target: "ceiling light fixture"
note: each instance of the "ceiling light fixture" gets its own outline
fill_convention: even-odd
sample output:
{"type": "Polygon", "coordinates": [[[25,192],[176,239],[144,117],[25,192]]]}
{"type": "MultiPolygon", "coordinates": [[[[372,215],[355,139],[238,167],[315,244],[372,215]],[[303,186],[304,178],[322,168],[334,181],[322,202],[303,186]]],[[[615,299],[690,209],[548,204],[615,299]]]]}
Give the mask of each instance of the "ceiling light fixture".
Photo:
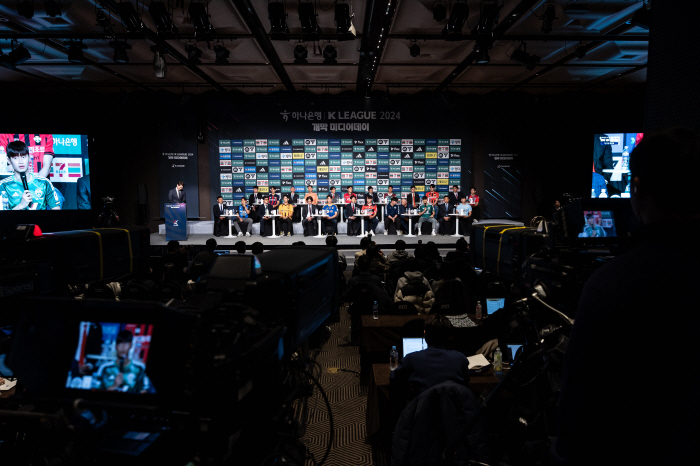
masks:
{"type": "Polygon", "coordinates": [[[307,64],[308,62],[307,58],[308,54],[308,50],[305,46],[301,44],[297,44],[294,49],[294,59],[295,57],[294,64],[307,64]]]}
{"type": "Polygon", "coordinates": [[[116,5],[117,12],[121,20],[128,32],[139,32],[143,29],[143,24],[135,8],[132,3],[128,2],[121,2],[116,5]]]}
{"type": "Polygon", "coordinates": [[[222,42],[218,42],[214,47],[214,51],[216,56],[215,65],[229,65],[228,59],[230,56],[230,50],[226,49],[222,42]]]}
{"type": "Polygon", "coordinates": [[[321,28],[318,25],[316,19],[317,15],[313,4],[309,2],[301,2],[298,7],[298,14],[302,29],[302,40],[307,41],[318,41],[322,32],[321,28]]]}
{"type": "Polygon", "coordinates": [[[15,47],[16,41],[13,39],[12,44],[13,50],[7,54],[0,55],[0,66],[12,70],[16,70],[16,65],[22,64],[32,57],[27,49],[21,44],[15,47]]]}
{"type": "Polygon", "coordinates": [[[152,1],[148,8],[149,13],[155,24],[158,33],[179,33],[178,29],[175,25],[171,15],[163,1],[152,1]]]}
{"type": "Polygon", "coordinates": [[[45,11],[47,16],[52,17],[61,16],[61,6],[59,1],[53,0],[45,0],[45,11]]]}
{"type": "Polygon", "coordinates": [[[420,47],[415,41],[410,47],[410,53],[411,57],[419,57],[420,55],[420,47]]]}
{"type": "Polygon", "coordinates": [[[511,54],[511,61],[515,62],[524,66],[530,71],[534,69],[539,63],[541,59],[540,57],[535,55],[531,55],[526,52],[526,44],[521,42],[521,46],[517,49],[511,54]]]}
{"type": "Polygon", "coordinates": [[[197,47],[196,44],[189,43],[185,45],[188,56],[189,63],[193,65],[198,65],[202,64],[200,59],[202,55],[202,50],[197,47]]]}
{"type": "Polygon", "coordinates": [[[479,22],[476,28],[476,34],[491,34],[496,24],[498,23],[500,6],[497,0],[482,0],[480,7],[480,15],[479,22]]]}
{"type": "Polygon", "coordinates": [[[17,10],[19,15],[28,19],[31,19],[34,15],[34,8],[33,1],[27,0],[22,0],[18,2],[17,10]]]}
{"type": "Polygon", "coordinates": [[[270,32],[271,40],[289,40],[289,29],[286,22],[287,14],[285,5],[281,2],[275,2],[271,3],[268,3],[268,16],[271,26],[270,32]]]}
{"type": "Polygon", "coordinates": [[[329,44],[324,48],[323,55],[324,59],[323,63],[326,64],[337,64],[337,51],[335,47],[330,44],[329,44]]]}
{"type": "Polygon", "coordinates": [[[191,2],[188,11],[190,18],[195,29],[195,36],[199,40],[210,40],[211,36],[216,34],[214,29],[209,20],[210,16],[208,12],[208,1],[206,6],[202,3],[191,2]]]}
{"type": "Polygon", "coordinates": [[[542,18],[543,23],[542,26],[542,31],[544,34],[548,34],[552,31],[553,23],[556,18],[556,13],[555,6],[552,0],[547,4],[547,5],[542,18]]]}
{"type": "Polygon", "coordinates": [[[131,49],[130,45],[124,41],[113,41],[108,44],[114,48],[113,62],[118,63],[129,63],[129,59],[127,51],[131,49]]]}
{"type": "Polygon", "coordinates": [[[79,42],[70,42],[68,49],[68,61],[71,63],[82,63],[84,59],[83,50],[87,48],[81,41],[79,42]]]}
{"type": "Polygon", "coordinates": [[[157,46],[151,46],[151,51],[154,51],[153,65],[156,78],[161,79],[165,79],[167,72],[167,63],[165,59],[166,51],[165,47],[157,46]]]}
{"type": "Polygon", "coordinates": [[[485,47],[478,47],[475,51],[476,55],[475,62],[478,64],[488,64],[490,61],[490,57],[488,53],[488,49],[485,47]]]}
{"type": "Polygon", "coordinates": [[[354,17],[354,13],[350,14],[350,4],[336,2],[335,11],[335,18],[337,41],[355,40],[356,36],[356,30],[352,22],[352,18],[354,17]]]}
{"type": "Polygon", "coordinates": [[[465,0],[464,2],[460,2],[453,4],[448,23],[443,29],[442,34],[449,41],[457,41],[462,40],[462,29],[468,17],[469,9],[465,0]]]}

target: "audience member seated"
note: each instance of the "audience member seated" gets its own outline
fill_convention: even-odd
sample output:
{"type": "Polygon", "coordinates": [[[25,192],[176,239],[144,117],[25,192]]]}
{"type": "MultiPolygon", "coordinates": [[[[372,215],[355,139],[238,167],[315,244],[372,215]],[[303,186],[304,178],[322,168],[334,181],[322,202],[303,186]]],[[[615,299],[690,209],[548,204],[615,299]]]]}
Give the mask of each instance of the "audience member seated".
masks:
{"type": "Polygon", "coordinates": [[[437,298],[437,292],[443,283],[453,280],[459,280],[456,274],[456,268],[455,264],[448,262],[443,263],[438,270],[438,278],[431,283],[431,286],[437,298]]]}
{"type": "Polygon", "coordinates": [[[246,243],[243,241],[237,241],[234,246],[234,247],[238,254],[245,254],[246,252],[246,243]]]}
{"type": "Polygon", "coordinates": [[[395,251],[392,252],[387,259],[387,260],[390,265],[397,262],[407,259],[412,256],[406,251],[406,244],[404,240],[397,240],[395,243],[395,251]]]}
{"type": "Polygon", "coordinates": [[[424,247],[426,254],[426,259],[433,264],[441,264],[443,261],[442,257],[439,252],[437,244],[430,240],[424,247]]]}
{"type": "Polygon", "coordinates": [[[181,247],[178,241],[174,240],[170,240],[167,245],[167,251],[163,258],[163,264],[171,263],[178,269],[183,272],[188,265],[188,261],[185,248],[184,246],[181,247]]]}
{"type": "Polygon", "coordinates": [[[397,281],[396,288],[394,294],[394,301],[397,301],[396,297],[397,297],[399,290],[410,280],[416,280],[420,279],[421,282],[429,288],[431,288],[430,284],[427,279],[425,279],[422,272],[418,270],[415,266],[415,260],[408,259],[405,263],[405,266],[403,270],[403,274],[397,281]]]}
{"type": "Polygon", "coordinates": [[[375,244],[371,244],[366,251],[366,256],[370,261],[370,272],[377,275],[383,279],[384,275],[389,269],[389,265],[383,253],[379,247],[375,244]]]}
{"type": "Polygon", "coordinates": [[[418,271],[409,270],[404,272],[404,276],[398,281],[394,297],[394,301],[408,301],[414,304],[420,313],[429,313],[434,301],[434,296],[429,283],[424,277],[422,272],[418,271]]]}
{"type": "Polygon", "coordinates": [[[464,355],[456,351],[448,350],[445,347],[452,331],[452,323],[444,316],[436,314],[428,317],[424,325],[424,337],[428,348],[424,350],[410,353],[404,357],[398,368],[391,373],[390,380],[392,387],[408,386],[416,396],[433,386],[450,381],[466,386],[469,381],[468,361],[464,355]]]}
{"type": "Polygon", "coordinates": [[[343,253],[339,251],[337,247],[338,241],[337,237],[333,236],[327,236],[325,241],[327,246],[334,248],[338,254],[339,266],[341,274],[346,271],[347,267],[347,262],[346,258],[343,253]]]}
{"type": "Polygon", "coordinates": [[[414,250],[414,256],[415,260],[412,262],[414,267],[422,272],[423,272],[433,265],[433,264],[429,259],[427,252],[424,245],[418,244],[414,250]]]}
{"type": "Polygon", "coordinates": [[[472,312],[476,305],[472,306],[473,298],[468,295],[467,289],[458,279],[452,279],[444,282],[435,293],[435,306],[432,311],[443,313],[450,321],[455,328],[472,327],[476,324],[467,316],[467,312],[472,312]],[[450,311],[446,311],[441,308],[437,308],[437,304],[450,302],[450,311]]]}
{"type": "Polygon", "coordinates": [[[254,242],[251,247],[251,251],[253,255],[256,255],[263,254],[264,250],[264,246],[263,243],[259,242],[254,242]]]}
{"type": "Polygon", "coordinates": [[[217,246],[217,241],[213,238],[211,238],[206,241],[205,250],[197,254],[193,260],[193,264],[200,262],[203,264],[207,271],[211,270],[211,265],[218,256],[214,252],[217,246]]]}
{"type": "Polygon", "coordinates": [[[387,309],[391,304],[391,299],[383,288],[381,279],[375,275],[370,273],[370,266],[371,262],[368,257],[362,256],[357,261],[355,265],[359,272],[356,276],[354,276],[349,280],[347,290],[340,296],[340,302],[352,302],[352,298],[357,289],[362,286],[369,285],[372,289],[377,301],[383,309],[387,309]]]}
{"type": "Polygon", "coordinates": [[[360,248],[361,250],[355,253],[355,263],[357,263],[358,259],[362,256],[366,254],[366,249],[367,251],[368,246],[374,243],[371,239],[367,237],[363,237],[360,242],[360,248]]]}

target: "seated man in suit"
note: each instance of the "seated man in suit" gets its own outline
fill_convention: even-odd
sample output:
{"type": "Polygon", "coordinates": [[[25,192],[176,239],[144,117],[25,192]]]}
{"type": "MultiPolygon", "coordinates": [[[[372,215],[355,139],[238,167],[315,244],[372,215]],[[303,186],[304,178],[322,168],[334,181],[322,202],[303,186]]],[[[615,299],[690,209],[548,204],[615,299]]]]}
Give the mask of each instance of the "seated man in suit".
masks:
{"type": "Polygon", "coordinates": [[[408,207],[411,209],[416,209],[420,208],[421,204],[421,200],[420,195],[416,191],[416,187],[411,185],[410,190],[411,192],[407,194],[406,198],[408,207]]]}
{"type": "Polygon", "coordinates": [[[388,235],[389,225],[393,223],[394,224],[398,234],[400,234],[401,226],[400,218],[399,213],[399,209],[397,205],[397,198],[394,197],[386,208],[386,216],[384,220],[385,230],[383,235],[388,235]]]}
{"type": "Polygon", "coordinates": [[[213,207],[213,211],[212,216],[214,220],[214,235],[218,237],[222,235],[221,228],[225,228],[224,234],[228,235],[228,227],[229,217],[226,216],[227,210],[228,207],[224,204],[222,196],[217,196],[217,203],[213,207]]]}
{"type": "Polygon", "coordinates": [[[260,234],[264,237],[272,234],[272,224],[273,218],[269,215],[271,215],[273,208],[269,203],[269,199],[266,195],[263,199],[263,205],[259,206],[260,224],[260,234]]]}
{"type": "Polygon", "coordinates": [[[360,209],[356,202],[357,200],[355,195],[349,196],[349,203],[345,207],[345,216],[347,220],[347,232],[348,236],[354,236],[358,235],[361,225],[361,219],[355,215],[360,211],[360,209]]]}
{"type": "Polygon", "coordinates": [[[304,236],[313,236],[316,234],[315,231],[317,227],[317,222],[314,216],[315,211],[315,207],[313,205],[313,198],[309,195],[306,199],[306,204],[301,207],[301,211],[302,225],[304,232],[304,236]]]}
{"type": "Polygon", "coordinates": [[[296,187],[292,186],[291,185],[289,194],[287,194],[289,201],[289,203],[294,205],[298,204],[299,200],[299,196],[296,192],[296,187]]]}
{"type": "Polygon", "coordinates": [[[259,217],[259,206],[256,204],[263,198],[262,194],[258,192],[258,185],[253,188],[253,194],[250,195],[248,201],[248,205],[251,212],[250,217],[254,222],[258,221],[259,217]]]}
{"type": "Polygon", "coordinates": [[[332,234],[335,235],[337,234],[337,225],[338,221],[339,213],[337,206],[333,204],[333,199],[331,195],[327,195],[326,203],[323,207],[322,211],[323,213],[322,222],[324,229],[321,234],[326,234],[327,229],[330,225],[332,228],[332,234]]]}
{"type": "Polygon", "coordinates": [[[243,196],[236,212],[236,216],[232,218],[233,224],[238,233],[239,237],[243,235],[240,225],[243,223],[247,224],[245,236],[251,236],[252,225],[253,223],[252,219],[249,217],[250,213],[250,209],[248,208],[246,199],[243,196]]]}
{"type": "Polygon", "coordinates": [[[169,203],[186,203],[186,193],[184,190],[184,184],[182,181],[178,181],[175,189],[169,190],[168,197],[169,203]]]}
{"type": "Polygon", "coordinates": [[[454,214],[454,206],[450,204],[450,200],[448,195],[445,195],[443,199],[444,203],[438,206],[438,218],[439,230],[442,235],[449,234],[453,234],[455,221],[455,217],[450,217],[449,214],[454,214]]]}
{"type": "Polygon", "coordinates": [[[453,327],[449,319],[439,314],[433,314],[426,319],[424,327],[424,336],[428,349],[411,353],[405,356],[399,367],[391,373],[390,380],[392,387],[409,386],[416,396],[431,387],[447,381],[452,381],[465,386],[469,383],[469,364],[467,358],[461,353],[457,351],[444,349],[453,327]]]}

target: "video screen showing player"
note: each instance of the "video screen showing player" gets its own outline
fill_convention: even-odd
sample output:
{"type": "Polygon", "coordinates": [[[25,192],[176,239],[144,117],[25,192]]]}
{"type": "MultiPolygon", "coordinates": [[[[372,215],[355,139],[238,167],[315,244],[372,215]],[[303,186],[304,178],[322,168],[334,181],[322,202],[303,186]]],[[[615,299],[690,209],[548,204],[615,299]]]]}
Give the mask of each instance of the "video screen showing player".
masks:
{"type": "Polygon", "coordinates": [[[88,140],[87,135],[51,134],[22,134],[0,133],[0,182],[4,188],[0,193],[0,210],[91,210],[91,193],[89,169],[88,140]],[[50,200],[55,196],[55,202],[50,200]]]}
{"type": "Polygon", "coordinates": [[[613,212],[611,211],[583,211],[584,223],[583,231],[579,233],[578,237],[583,238],[596,238],[615,237],[617,236],[613,212]]]}
{"type": "Polygon", "coordinates": [[[155,394],[156,391],[146,373],[146,367],[153,328],[152,324],[91,322],[83,321],[80,325],[80,331],[75,356],[67,377],[66,388],[86,390],[130,393],[133,394],[155,394]]]}
{"type": "Polygon", "coordinates": [[[594,134],[593,163],[591,194],[591,198],[630,198],[630,183],[629,156],[643,137],[643,133],[604,133],[606,134],[594,134]]]}

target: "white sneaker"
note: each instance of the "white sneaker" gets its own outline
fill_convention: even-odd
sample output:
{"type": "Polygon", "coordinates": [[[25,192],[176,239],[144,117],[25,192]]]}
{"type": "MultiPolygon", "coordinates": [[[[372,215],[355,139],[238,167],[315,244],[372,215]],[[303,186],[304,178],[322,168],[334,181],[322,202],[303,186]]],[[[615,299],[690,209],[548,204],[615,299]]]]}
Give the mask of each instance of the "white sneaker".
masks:
{"type": "Polygon", "coordinates": [[[375,232],[372,230],[370,230],[370,235],[375,236],[375,232]]]}
{"type": "Polygon", "coordinates": [[[403,234],[404,233],[400,230],[397,231],[399,232],[397,232],[399,236],[402,236],[403,234]]]}
{"type": "Polygon", "coordinates": [[[388,233],[385,229],[384,234],[384,235],[388,235],[388,233]]]}
{"type": "Polygon", "coordinates": [[[420,236],[422,235],[422,232],[419,228],[417,235],[420,236]]]}
{"type": "Polygon", "coordinates": [[[246,232],[245,236],[248,237],[250,237],[251,236],[249,232],[246,232]]]}
{"type": "Polygon", "coordinates": [[[432,236],[436,236],[436,233],[434,229],[431,233],[432,236]]]}
{"type": "Polygon", "coordinates": [[[479,222],[476,218],[475,220],[474,218],[473,223],[479,223],[479,222]]]}
{"type": "Polygon", "coordinates": [[[242,231],[241,233],[240,231],[237,235],[237,237],[242,237],[243,235],[242,231]]]}

